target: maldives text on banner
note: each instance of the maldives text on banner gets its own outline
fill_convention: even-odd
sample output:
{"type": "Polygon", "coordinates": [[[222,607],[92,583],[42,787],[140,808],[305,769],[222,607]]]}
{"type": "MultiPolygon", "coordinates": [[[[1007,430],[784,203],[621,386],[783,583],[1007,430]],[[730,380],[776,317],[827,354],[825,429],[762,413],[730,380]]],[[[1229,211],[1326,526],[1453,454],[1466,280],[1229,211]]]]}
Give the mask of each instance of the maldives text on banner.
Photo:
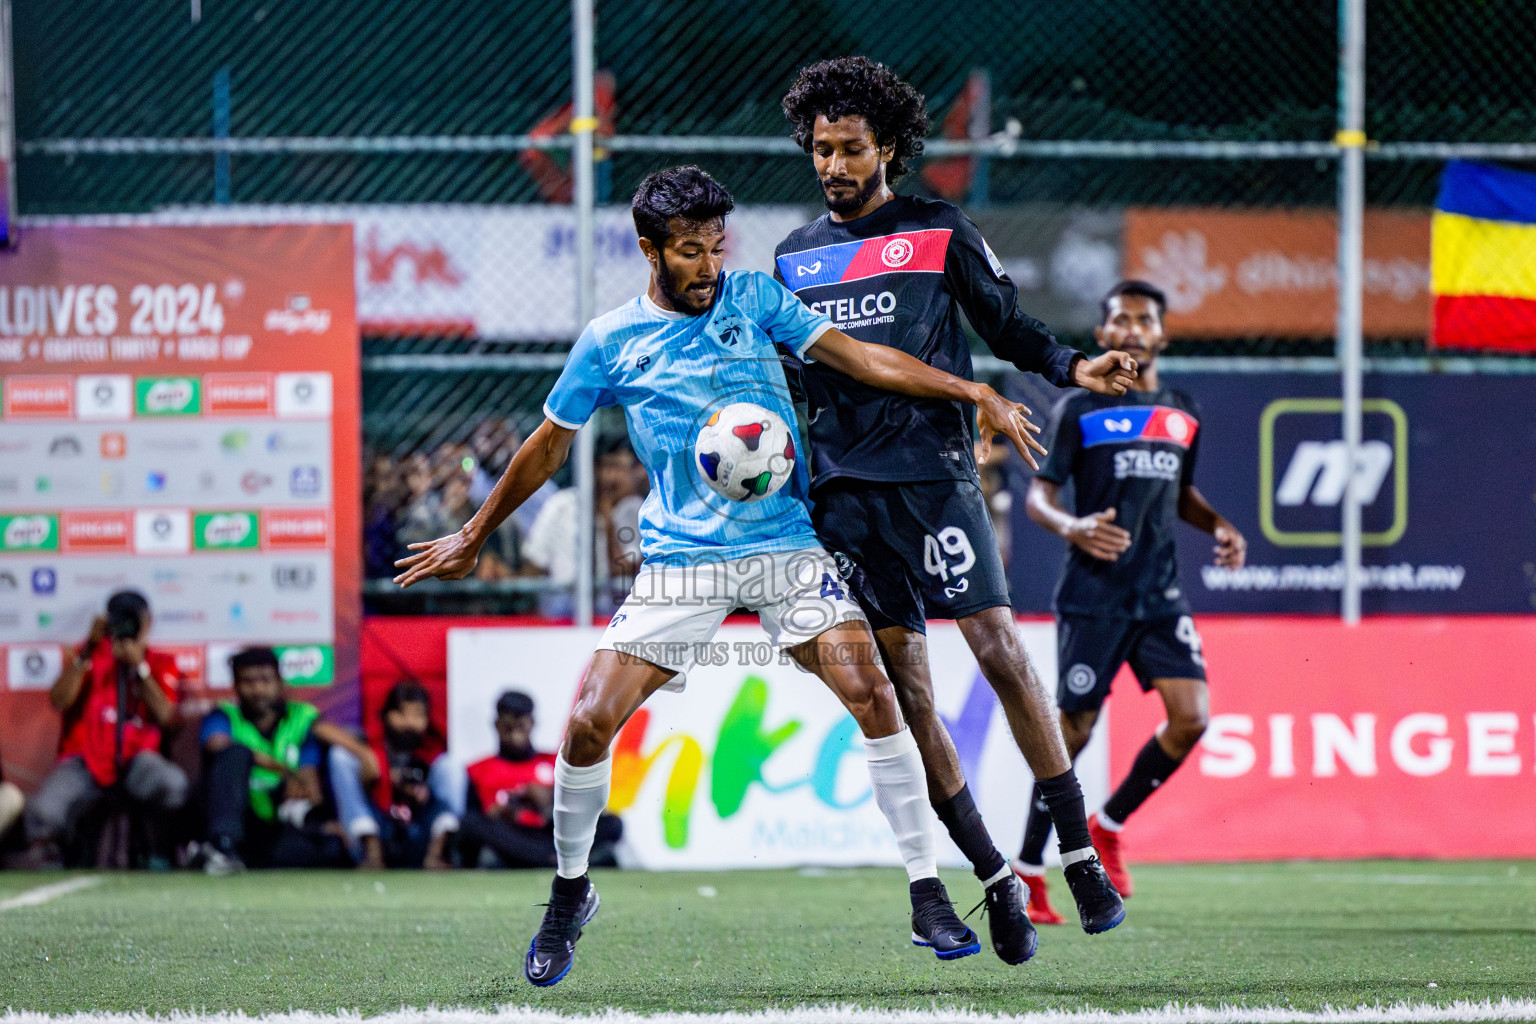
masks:
{"type": "Polygon", "coordinates": [[[18,777],[51,761],[55,718],[43,700],[65,646],[79,643],[110,592],[128,586],[144,592],[155,613],[152,641],[176,653],[190,684],[228,686],[227,657],[238,645],[277,645],[289,682],[318,686],[313,697],[326,706],[354,702],[359,601],[359,368],[350,226],[95,227],[38,225],[18,250],[0,253],[0,416],[0,585],[11,591],[0,611],[0,746],[18,777]]]}
{"type": "Polygon", "coordinates": [[[1536,352],[1536,174],[1476,162],[1452,161],[1444,171],[1433,221],[1432,272],[1434,297],[1433,345],[1536,352]]]}

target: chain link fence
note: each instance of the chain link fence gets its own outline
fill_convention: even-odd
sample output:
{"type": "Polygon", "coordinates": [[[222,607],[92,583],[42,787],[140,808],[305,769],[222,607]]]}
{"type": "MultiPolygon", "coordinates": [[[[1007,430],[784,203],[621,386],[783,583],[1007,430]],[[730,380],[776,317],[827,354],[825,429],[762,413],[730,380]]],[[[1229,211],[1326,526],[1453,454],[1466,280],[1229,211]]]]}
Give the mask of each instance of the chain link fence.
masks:
{"type": "MultiPolygon", "coordinates": [[[[26,217],[138,213],[197,220],[334,219],[355,225],[363,351],[370,605],[379,611],[545,611],[568,609],[568,582],[549,554],[567,541],[521,516],[478,579],[401,596],[388,586],[389,562],[412,531],[451,528],[471,510],[529,430],[576,330],[576,217],[570,205],[571,7],[555,0],[494,4],[417,0],[154,0],[14,0],[19,202],[26,217]]],[[[632,296],[646,281],[623,200],[647,170],[696,161],[733,189],[740,209],[731,226],[731,263],[767,269],[779,238],[821,211],[809,161],[791,145],[779,101],[803,64],[857,52],[890,64],[926,94],[936,134],[904,189],[964,204],[1020,287],[1024,305],[1072,343],[1091,348],[1099,295],[1121,275],[1148,276],[1170,291],[1175,356],[1332,357],[1337,272],[1339,28],[1336,2],[1239,5],[1222,0],[1086,0],[1071,6],[985,2],[965,5],[777,0],[757,4],[599,0],[597,13],[598,212],[596,242],[599,311],[632,296]]],[[[1429,212],[1445,160],[1461,156],[1536,162],[1536,51],[1518,41],[1529,32],[1528,6],[1515,0],[1373,0],[1367,12],[1365,331],[1369,356],[1424,356],[1429,314],[1429,212]]],[[[600,453],[624,434],[621,420],[601,423],[600,453]]]]}

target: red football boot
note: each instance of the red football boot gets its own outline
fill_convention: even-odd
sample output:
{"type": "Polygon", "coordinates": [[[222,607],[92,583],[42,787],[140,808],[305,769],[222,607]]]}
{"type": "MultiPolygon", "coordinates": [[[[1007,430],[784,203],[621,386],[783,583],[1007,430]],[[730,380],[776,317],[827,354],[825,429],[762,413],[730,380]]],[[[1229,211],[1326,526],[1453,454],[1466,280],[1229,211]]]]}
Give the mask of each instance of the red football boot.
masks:
{"type": "Polygon", "coordinates": [[[1044,874],[1029,873],[1016,861],[1011,865],[1014,872],[1024,883],[1028,891],[1027,915],[1032,923],[1039,925],[1060,925],[1066,923],[1064,918],[1051,906],[1047,893],[1047,883],[1044,874]]]}
{"type": "Polygon", "coordinates": [[[1091,838],[1107,875],[1123,899],[1129,899],[1133,892],[1132,878],[1123,861],[1121,846],[1121,836],[1119,832],[1108,830],[1101,825],[1097,813],[1089,819],[1088,825],[1091,838]]]}

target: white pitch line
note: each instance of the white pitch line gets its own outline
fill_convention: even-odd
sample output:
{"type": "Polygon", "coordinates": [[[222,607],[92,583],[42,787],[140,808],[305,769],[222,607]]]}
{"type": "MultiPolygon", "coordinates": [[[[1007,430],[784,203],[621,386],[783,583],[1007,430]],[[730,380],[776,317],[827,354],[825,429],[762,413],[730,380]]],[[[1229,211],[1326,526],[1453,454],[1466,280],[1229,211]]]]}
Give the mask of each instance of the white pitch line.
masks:
{"type": "Polygon", "coordinates": [[[1207,1007],[1197,1004],[1168,1004],[1161,1008],[1121,1012],[1087,1010],[1035,1012],[1015,1015],[982,1013],[962,1009],[902,1010],[865,1009],[856,1005],[814,1006],[746,1012],[642,1014],[613,1009],[594,1014],[570,1014],[534,1007],[502,1007],[492,1011],[404,1008],[396,1012],[367,1017],[357,1013],[322,1014],[303,1011],[249,1016],[242,1013],[192,1013],[174,1010],[163,1015],[139,1013],[81,1013],[61,1015],[8,1011],[0,1014],[0,1024],[282,1024],[1429,1024],[1439,1022],[1527,1021],[1536,1019],[1536,1000],[1505,998],[1498,1001],[1457,1001],[1442,1005],[1406,1002],[1304,1011],[1281,1007],[1207,1007]]]}
{"type": "Polygon", "coordinates": [[[100,884],[104,879],[98,875],[88,875],[37,887],[0,901],[0,912],[41,905],[56,899],[100,884]]]}

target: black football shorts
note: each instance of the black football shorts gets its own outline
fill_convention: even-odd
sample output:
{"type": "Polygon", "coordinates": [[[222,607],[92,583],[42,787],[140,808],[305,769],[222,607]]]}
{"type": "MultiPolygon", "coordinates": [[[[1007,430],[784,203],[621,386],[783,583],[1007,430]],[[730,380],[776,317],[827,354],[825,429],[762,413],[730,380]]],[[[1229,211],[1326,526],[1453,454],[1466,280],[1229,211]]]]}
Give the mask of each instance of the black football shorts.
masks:
{"type": "Polygon", "coordinates": [[[972,481],[951,480],[900,484],[877,484],[842,480],[815,493],[812,522],[823,545],[833,557],[874,630],[897,625],[922,633],[927,619],[958,619],[991,607],[1010,605],[1009,589],[991,520],[980,487],[972,481]]]}
{"type": "Polygon", "coordinates": [[[1163,678],[1207,679],[1201,641],[1192,617],[1184,613],[1147,620],[1071,615],[1057,615],[1058,669],[1058,707],[1067,712],[1097,710],[1109,694],[1112,682],[1121,665],[1128,661],[1144,692],[1151,690],[1153,680],[1163,678]]]}

